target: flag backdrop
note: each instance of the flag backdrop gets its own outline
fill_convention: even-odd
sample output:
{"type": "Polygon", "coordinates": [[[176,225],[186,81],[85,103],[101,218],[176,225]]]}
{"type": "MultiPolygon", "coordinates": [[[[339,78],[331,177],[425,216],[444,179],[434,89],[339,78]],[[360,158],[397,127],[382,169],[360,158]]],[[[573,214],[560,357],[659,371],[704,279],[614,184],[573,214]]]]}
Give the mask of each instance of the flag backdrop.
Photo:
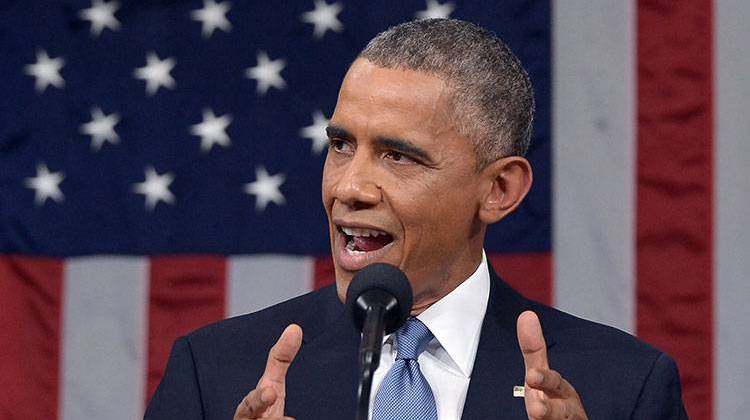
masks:
{"type": "Polygon", "coordinates": [[[750,344],[750,284],[744,278],[750,270],[750,140],[750,45],[745,22],[750,21],[750,3],[742,0],[630,1],[521,1],[440,3],[436,1],[364,2],[124,1],[120,4],[98,0],[1,1],[0,9],[0,419],[138,419],[162,374],[173,338],[206,323],[261,308],[333,281],[319,182],[326,150],[322,129],[334,109],[338,85],[352,59],[371,37],[386,27],[413,18],[447,15],[472,21],[496,31],[521,58],[535,83],[538,111],[530,157],[535,170],[535,184],[523,208],[491,230],[485,247],[497,271],[528,296],[638,335],[676,357],[688,412],[693,419],[738,419],[750,412],[746,391],[750,367],[745,350],[750,344]]]}

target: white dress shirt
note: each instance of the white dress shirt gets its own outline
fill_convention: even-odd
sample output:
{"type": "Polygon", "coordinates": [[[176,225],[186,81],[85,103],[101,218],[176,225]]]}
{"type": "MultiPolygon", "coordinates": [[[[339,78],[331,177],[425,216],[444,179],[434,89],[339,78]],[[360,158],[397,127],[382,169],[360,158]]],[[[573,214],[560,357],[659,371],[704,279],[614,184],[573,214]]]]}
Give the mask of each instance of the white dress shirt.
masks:
{"type": "MultiPolygon", "coordinates": [[[[483,251],[482,261],[473,274],[455,289],[416,317],[427,326],[434,336],[418,359],[421,371],[430,385],[436,402],[438,418],[442,420],[460,419],[462,414],[477,350],[481,329],[489,298],[490,280],[486,256],[483,251]]],[[[379,366],[374,374],[370,402],[370,418],[377,392],[387,373],[395,362],[396,352],[393,341],[395,334],[385,336],[379,366]]]]}

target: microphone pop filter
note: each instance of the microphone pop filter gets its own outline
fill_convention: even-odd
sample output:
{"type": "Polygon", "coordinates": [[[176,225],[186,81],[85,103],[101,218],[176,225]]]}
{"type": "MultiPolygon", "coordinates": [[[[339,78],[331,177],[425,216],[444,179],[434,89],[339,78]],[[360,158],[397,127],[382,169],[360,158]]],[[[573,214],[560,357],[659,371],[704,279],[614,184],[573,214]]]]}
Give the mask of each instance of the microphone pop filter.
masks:
{"type": "Polygon", "coordinates": [[[346,306],[357,327],[362,330],[363,325],[368,306],[374,304],[380,304],[386,307],[385,324],[385,333],[389,334],[399,328],[409,316],[413,301],[412,289],[405,274],[398,268],[388,263],[375,263],[367,266],[355,274],[347,290],[346,301],[346,306]],[[393,298],[397,304],[392,306],[393,298]]]}

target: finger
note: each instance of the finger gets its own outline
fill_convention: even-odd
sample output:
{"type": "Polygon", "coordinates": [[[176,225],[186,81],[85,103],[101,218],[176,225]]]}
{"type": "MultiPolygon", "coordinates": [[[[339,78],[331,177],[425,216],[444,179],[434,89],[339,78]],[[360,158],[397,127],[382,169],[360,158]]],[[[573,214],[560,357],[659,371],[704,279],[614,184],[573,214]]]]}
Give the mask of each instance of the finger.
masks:
{"type": "Polygon", "coordinates": [[[531,311],[525,311],[518,317],[517,326],[518,343],[523,355],[526,372],[533,368],[542,369],[549,369],[548,361],[546,349],[546,345],[539,320],[536,314],[531,311]]]}
{"type": "Polygon", "coordinates": [[[551,420],[581,418],[577,416],[573,418],[574,411],[568,400],[554,399],[540,399],[530,402],[527,406],[527,414],[530,420],[551,420]]]}
{"type": "Polygon", "coordinates": [[[578,396],[571,384],[566,380],[556,371],[549,369],[539,369],[533,368],[527,371],[525,382],[528,386],[541,391],[551,398],[565,398],[578,396]]]}
{"type": "Polygon", "coordinates": [[[255,419],[259,418],[277,399],[277,394],[275,390],[269,387],[257,388],[252,391],[246,396],[243,399],[238,406],[235,413],[234,420],[240,420],[255,419]]]}
{"type": "Polygon", "coordinates": [[[284,383],[286,373],[290,365],[297,353],[301,345],[303,333],[301,328],[295,324],[290,324],[284,331],[277,342],[270,350],[265,370],[261,381],[265,380],[277,383],[284,383]]]}

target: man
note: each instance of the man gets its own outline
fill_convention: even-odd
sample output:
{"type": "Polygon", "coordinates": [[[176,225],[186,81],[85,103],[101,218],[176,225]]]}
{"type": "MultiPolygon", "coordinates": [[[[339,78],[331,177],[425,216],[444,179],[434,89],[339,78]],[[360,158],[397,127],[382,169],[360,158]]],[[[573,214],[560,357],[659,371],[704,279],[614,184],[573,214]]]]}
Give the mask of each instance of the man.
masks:
{"type": "Polygon", "coordinates": [[[430,20],[401,24],[377,36],[353,62],[342,84],[336,108],[327,130],[330,142],[322,184],[337,284],[259,312],[214,324],[176,341],[165,375],[147,411],[146,418],[253,418],[352,419],[355,413],[359,335],[341,306],[354,273],[373,262],[388,262],[404,270],[414,291],[413,319],[384,342],[381,363],[374,378],[371,406],[372,418],[509,419],[681,419],[685,417],[675,363],[666,355],[617,330],[582,320],[522,298],[494,274],[482,250],[486,227],[510,214],[521,202],[532,184],[532,169],[523,155],[529,144],[533,115],[533,96],[528,76],[510,50],[490,33],[474,25],[456,20],[430,20]],[[402,355],[411,345],[414,355],[402,355]]]}

